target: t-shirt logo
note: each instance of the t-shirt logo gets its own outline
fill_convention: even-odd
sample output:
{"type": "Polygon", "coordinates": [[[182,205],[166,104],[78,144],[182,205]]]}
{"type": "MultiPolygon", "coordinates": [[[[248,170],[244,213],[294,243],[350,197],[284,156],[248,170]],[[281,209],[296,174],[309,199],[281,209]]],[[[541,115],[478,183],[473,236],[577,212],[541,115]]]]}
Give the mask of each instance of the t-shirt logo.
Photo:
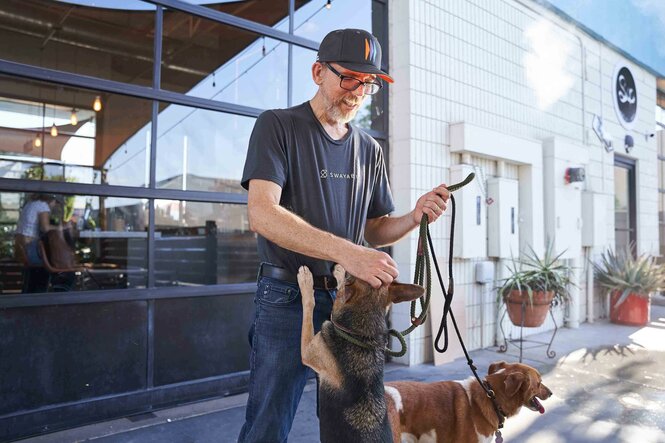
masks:
{"type": "Polygon", "coordinates": [[[323,179],[341,179],[354,180],[355,178],[355,173],[344,173],[328,171],[327,169],[322,169],[320,172],[320,178],[323,179]]]}

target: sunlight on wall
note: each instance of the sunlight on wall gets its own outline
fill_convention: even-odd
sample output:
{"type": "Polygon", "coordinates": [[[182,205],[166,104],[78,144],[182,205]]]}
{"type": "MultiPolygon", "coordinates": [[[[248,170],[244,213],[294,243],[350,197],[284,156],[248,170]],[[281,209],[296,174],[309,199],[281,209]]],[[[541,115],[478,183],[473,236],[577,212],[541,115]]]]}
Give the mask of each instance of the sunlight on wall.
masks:
{"type": "Polygon", "coordinates": [[[574,84],[574,78],[566,69],[571,57],[572,45],[563,39],[554,26],[543,20],[534,23],[525,30],[524,35],[530,46],[530,50],[524,57],[523,61],[528,84],[534,92],[540,109],[544,111],[564,96],[574,84]]]}
{"type": "Polygon", "coordinates": [[[665,127],[665,109],[662,108],[658,106],[656,106],[656,120],[657,126],[656,130],[662,130],[663,127],[665,127]],[[657,124],[659,123],[660,125],[657,124]]]}
{"type": "MultiPolygon", "coordinates": [[[[67,164],[91,166],[94,164],[94,158],[95,154],[94,147],[94,139],[86,138],[78,138],[72,137],[63,147],[61,155],[61,160],[67,164]]],[[[87,122],[77,130],[76,135],[82,136],[93,137],[95,136],[95,123],[87,122]]]]}

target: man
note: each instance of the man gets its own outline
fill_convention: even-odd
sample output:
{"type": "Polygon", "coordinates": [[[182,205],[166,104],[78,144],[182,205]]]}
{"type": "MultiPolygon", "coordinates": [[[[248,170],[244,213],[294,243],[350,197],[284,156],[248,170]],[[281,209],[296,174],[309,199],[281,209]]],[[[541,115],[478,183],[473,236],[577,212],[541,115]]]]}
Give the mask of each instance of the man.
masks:
{"type": "Polygon", "coordinates": [[[361,130],[348,124],[354,118],[366,95],[376,94],[381,87],[380,79],[392,83],[394,79],[380,69],[381,49],[378,40],[365,30],[345,29],[330,32],[321,43],[316,61],[312,67],[312,77],[319,89],[310,101],[288,109],[268,111],[259,116],[250,139],[247,158],[241,183],[248,191],[248,212],[251,230],[258,233],[259,256],[262,262],[259,272],[255,320],[250,332],[251,343],[249,396],[245,421],[238,442],[282,442],[286,441],[309,371],[300,361],[300,333],[302,313],[296,277],[299,266],[308,266],[314,276],[316,306],[314,319],[316,331],[330,315],[336,286],[331,274],[333,263],[339,263],[351,274],[377,287],[391,283],[398,275],[397,265],[387,253],[360,245],[364,240],[376,247],[393,244],[418,226],[424,213],[433,223],[445,209],[449,195],[443,184],[419,198],[413,211],[401,217],[389,217],[394,208],[381,148],[374,139],[361,130]]]}

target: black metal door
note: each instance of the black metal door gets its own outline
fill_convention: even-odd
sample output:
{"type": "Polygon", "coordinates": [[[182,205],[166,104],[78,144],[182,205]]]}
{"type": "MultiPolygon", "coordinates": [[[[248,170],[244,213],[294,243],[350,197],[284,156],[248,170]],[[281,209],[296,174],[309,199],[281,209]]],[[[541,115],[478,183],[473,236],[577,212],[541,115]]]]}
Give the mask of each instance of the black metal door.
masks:
{"type": "Polygon", "coordinates": [[[634,245],[637,241],[636,196],[636,166],[635,161],[624,157],[615,156],[614,169],[614,185],[615,191],[614,198],[615,228],[615,243],[616,251],[620,251],[626,248],[632,248],[632,253],[635,253],[634,245]]]}

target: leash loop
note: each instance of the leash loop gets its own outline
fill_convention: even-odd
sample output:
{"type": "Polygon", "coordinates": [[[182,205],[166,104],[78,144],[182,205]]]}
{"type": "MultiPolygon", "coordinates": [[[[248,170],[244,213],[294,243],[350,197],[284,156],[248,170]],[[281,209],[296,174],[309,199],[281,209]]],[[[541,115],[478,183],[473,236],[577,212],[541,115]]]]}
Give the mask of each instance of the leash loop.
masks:
{"type": "Polygon", "coordinates": [[[401,348],[399,351],[395,351],[390,349],[391,348],[386,347],[386,353],[391,356],[396,357],[400,357],[405,355],[407,348],[405,339],[401,333],[394,329],[389,329],[388,334],[393,336],[399,341],[401,348]]]}
{"type": "MultiPolygon", "coordinates": [[[[417,327],[423,324],[426,320],[429,309],[431,298],[431,279],[432,281],[430,258],[430,251],[433,251],[432,244],[429,232],[429,219],[427,214],[423,214],[419,228],[419,234],[417,254],[413,283],[425,287],[425,294],[418,299],[420,303],[420,314],[416,316],[416,299],[411,302],[410,310],[411,326],[403,331],[399,332],[395,331],[392,335],[399,340],[402,345],[402,350],[400,356],[406,352],[404,336],[409,334],[417,327]]],[[[463,181],[446,187],[450,193],[458,190],[469,183],[474,179],[475,175],[472,171],[463,181]]],[[[453,205],[451,232],[451,245],[453,240],[455,207],[454,198],[451,193],[450,198],[453,205]]],[[[452,277],[452,246],[451,248],[450,255],[450,273],[449,288],[454,288],[454,283],[452,277]]],[[[390,355],[394,355],[394,351],[387,347],[386,352],[390,355]]],[[[438,267],[435,256],[432,254],[436,267],[438,273],[438,267]]]]}

